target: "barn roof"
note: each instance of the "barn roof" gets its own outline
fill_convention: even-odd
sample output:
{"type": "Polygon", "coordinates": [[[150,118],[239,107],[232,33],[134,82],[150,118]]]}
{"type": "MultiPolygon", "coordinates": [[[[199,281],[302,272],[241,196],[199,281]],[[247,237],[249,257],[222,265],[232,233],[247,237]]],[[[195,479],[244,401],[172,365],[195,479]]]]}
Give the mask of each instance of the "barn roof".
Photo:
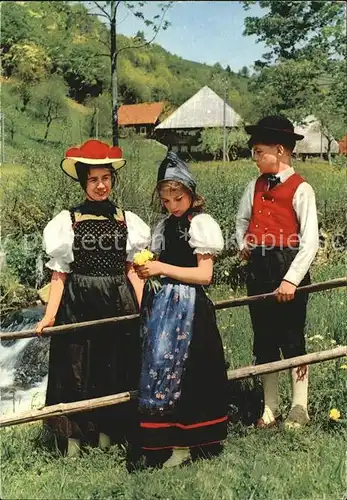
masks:
{"type": "MultiPolygon", "coordinates": [[[[211,127],[223,127],[223,115],[224,101],[212,90],[206,85],[184,103],[167,118],[160,123],[155,130],[170,129],[208,128],[211,127]]],[[[241,117],[225,102],[225,121],[227,127],[235,127],[241,121],[241,117]]]]}
{"type": "MultiPolygon", "coordinates": [[[[325,136],[321,132],[321,127],[319,122],[313,115],[309,115],[304,121],[304,125],[296,126],[295,129],[296,133],[304,135],[304,139],[296,143],[296,147],[293,152],[304,154],[313,154],[326,153],[328,148],[328,142],[325,136]]],[[[331,145],[331,153],[338,153],[339,149],[338,144],[334,139],[331,145]]]]}
{"type": "Polygon", "coordinates": [[[129,105],[120,105],[118,112],[118,122],[120,126],[125,126],[145,124],[155,124],[163,110],[165,103],[163,102],[154,102],[152,103],[144,103],[129,105]]]}

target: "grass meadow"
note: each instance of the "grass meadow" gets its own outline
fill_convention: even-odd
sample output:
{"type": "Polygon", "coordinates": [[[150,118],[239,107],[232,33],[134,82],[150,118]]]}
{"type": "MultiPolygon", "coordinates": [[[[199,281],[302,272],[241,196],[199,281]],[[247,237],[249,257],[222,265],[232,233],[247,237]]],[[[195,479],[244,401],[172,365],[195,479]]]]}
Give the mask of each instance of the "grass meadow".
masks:
{"type": "MultiPolygon", "coordinates": [[[[126,470],[124,450],[114,446],[106,453],[94,448],[86,452],[78,459],[69,459],[47,449],[39,422],[1,430],[2,466],[2,499],[52,499],[193,500],[247,500],[252,499],[267,500],[342,500],[347,492],[347,429],[345,424],[330,422],[328,418],[329,409],[338,407],[343,415],[347,415],[347,371],[342,368],[344,360],[335,360],[313,365],[310,370],[309,409],[311,420],[310,426],[298,431],[286,431],[282,429],[259,430],[237,424],[230,427],[223,454],[211,460],[200,460],[187,467],[169,471],[159,470],[136,471],[130,475],[126,470]]],[[[307,345],[310,352],[346,343],[346,298],[343,289],[313,294],[310,299],[307,329],[307,345]]],[[[249,364],[251,360],[252,333],[247,308],[240,308],[216,312],[227,359],[233,368],[249,364]]],[[[344,266],[327,266],[315,269],[314,280],[322,280],[341,275],[344,266]]],[[[288,374],[284,371],[281,376],[281,391],[282,409],[285,415],[289,404],[290,387],[288,374]]],[[[215,300],[235,294],[227,286],[211,289],[210,296],[215,300]]],[[[240,296],[244,291],[238,290],[240,296]]]]}
{"type": "MultiPolygon", "coordinates": [[[[1,430],[1,499],[88,499],[153,500],[336,500],[347,498],[347,381],[346,358],[312,365],[310,372],[309,409],[311,424],[300,431],[285,431],[281,429],[258,430],[237,424],[230,427],[223,454],[211,460],[200,460],[188,467],[172,470],[140,470],[130,474],[126,471],[124,450],[114,446],[107,452],[91,448],[78,459],[68,459],[47,448],[40,423],[11,427],[1,430]],[[329,422],[329,411],[338,408],[343,416],[340,423],[329,422]]],[[[1,220],[7,264],[2,287],[3,305],[9,309],[24,307],[35,295],[35,260],[41,249],[41,236],[44,226],[55,213],[80,201],[83,196],[76,184],[61,173],[59,164],[65,148],[86,139],[78,111],[73,109],[70,132],[53,123],[48,142],[42,143],[43,127],[24,116],[13,141],[6,144],[6,165],[2,167],[1,197],[2,211],[1,220]]],[[[206,210],[217,219],[223,230],[227,247],[216,262],[214,285],[207,291],[214,301],[244,295],[244,272],[233,243],[236,210],[245,185],[256,173],[256,166],[248,159],[225,164],[214,162],[192,164],[191,168],[198,181],[198,190],[206,199],[206,210]]],[[[315,188],[322,238],[322,246],[312,268],[312,281],[322,281],[346,275],[345,248],[335,246],[346,236],[345,203],[346,197],[346,170],[317,161],[294,162],[294,166],[315,188]]],[[[121,205],[137,213],[153,226],[156,216],[150,205],[158,164],[165,155],[165,149],[155,142],[127,138],[121,142],[128,164],[119,174],[116,196],[121,205]]],[[[309,304],[306,335],[308,352],[318,351],[347,343],[346,320],[346,289],[336,290],[312,294],[309,304]]],[[[252,332],[247,307],[216,312],[227,359],[232,369],[252,363],[252,332]]],[[[288,373],[282,373],[280,389],[283,413],[288,411],[290,388],[288,373]]]]}

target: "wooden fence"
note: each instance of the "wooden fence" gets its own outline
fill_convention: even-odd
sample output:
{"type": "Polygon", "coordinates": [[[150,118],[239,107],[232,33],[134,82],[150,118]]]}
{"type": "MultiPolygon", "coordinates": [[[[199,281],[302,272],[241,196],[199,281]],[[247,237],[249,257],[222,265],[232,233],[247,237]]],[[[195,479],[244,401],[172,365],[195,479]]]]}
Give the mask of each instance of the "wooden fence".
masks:
{"type": "MultiPolygon", "coordinates": [[[[46,418],[60,415],[80,412],[127,402],[137,397],[137,391],[129,391],[123,393],[97,398],[75,402],[58,404],[28,411],[9,416],[5,415],[0,418],[0,427],[10,426],[28,422],[32,422],[46,418]]],[[[347,346],[340,346],[333,349],[308,354],[275,362],[252,366],[248,366],[228,371],[228,380],[238,380],[253,376],[276,372],[304,365],[316,363],[347,356],[347,346]]],[[[137,319],[140,315],[118,317],[47,328],[43,332],[44,337],[65,333],[72,329],[81,329],[98,324],[110,324],[137,319]]],[[[256,296],[220,301],[214,304],[216,310],[246,305],[256,301],[269,300],[274,300],[275,294],[271,293],[256,296]]],[[[339,278],[325,282],[313,284],[298,288],[296,293],[309,293],[347,286],[347,278],[339,278]]],[[[22,339],[36,336],[35,329],[18,332],[0,332],[0,339],[22,339]]]]}

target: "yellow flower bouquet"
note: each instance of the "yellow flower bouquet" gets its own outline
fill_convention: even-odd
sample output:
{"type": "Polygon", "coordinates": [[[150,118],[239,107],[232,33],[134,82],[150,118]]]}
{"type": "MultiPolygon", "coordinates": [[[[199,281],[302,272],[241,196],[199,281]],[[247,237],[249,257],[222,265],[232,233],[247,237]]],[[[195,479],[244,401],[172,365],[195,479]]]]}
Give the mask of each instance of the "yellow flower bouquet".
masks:
{"type": "Polygon", "coordinates": [[[138,266],[144,265],[145,263],[149,261],[154,260],[154,255],[151,251],[147,250],[143,250],[134,254],[133,263],[138,266]]]}
{"type": "MultiPolygon", "coordinates": [[[[155,260],[155,256],[154,255],[151,251],[147,250],[142,250],[142,251],[135,253],[134,257],[133,258],[133,264],[136,266],[140,266],[146,264],[146,262],[150,261],[155,260]]],[[[147,281],[149,287],[156,293],[160,290],[162,286],[159,280],[158,280],[154,278],[149,278],[147,281]]]]}

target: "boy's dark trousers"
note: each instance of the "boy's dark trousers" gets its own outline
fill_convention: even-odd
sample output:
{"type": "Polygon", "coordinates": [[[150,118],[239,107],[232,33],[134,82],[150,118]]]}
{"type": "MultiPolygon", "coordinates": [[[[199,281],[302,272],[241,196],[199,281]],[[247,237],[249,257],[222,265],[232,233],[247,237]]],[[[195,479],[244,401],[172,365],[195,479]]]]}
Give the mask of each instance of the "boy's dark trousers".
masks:
{"type": "MultiPolygon", "coordinates": [[[[281,360],[281,351],[284,358],[296,357],[306,353],[305,346],[304,332],[308,294],[302,292],[295,295],[294,299],[285,303],[280,303],[272,299],[256,302],[249,306],[254,335],[253,353],[256,359],[256,364],[259,364],[281,360]]],[[[278,288],[289,268],[299,249],[285,248],[276,248],[255,247],[251,252],[248,268],[247,289],[249,296],[272,292],[278,288]]],[[[299,286],[310,284],[310,277],[308,272],[299,286]]]]}

